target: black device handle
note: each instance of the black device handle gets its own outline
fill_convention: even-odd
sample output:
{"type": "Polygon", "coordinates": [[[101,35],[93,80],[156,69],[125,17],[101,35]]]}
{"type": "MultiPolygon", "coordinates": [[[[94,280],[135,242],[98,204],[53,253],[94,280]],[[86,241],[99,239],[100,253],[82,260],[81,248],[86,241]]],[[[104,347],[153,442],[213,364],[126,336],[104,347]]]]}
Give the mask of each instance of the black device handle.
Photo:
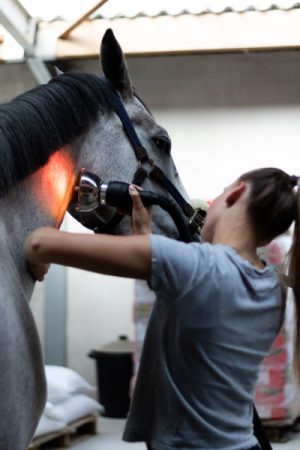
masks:
{"type": "MultiPolygon", "coordinates": [[[[129,184],[125,182],[115,181],[111,181],[107,183],[106,200],[107,205],[115,207],[132,208],[132,201],[129,192],[129,184]]],[[[145,190],[139,190],[139,194],[144,205],[146,207],[156,204],[159,200],[159,196],[155,193],[145,190]]]]}
{"type": "MultiPolygon", "coordinates": [[[[192,237],[179,209],[175,204],[168,199],[158,194],[145,190],[140,190],[139,194],[144,205],[146,207],[153,205],[158,205],[170,214],[177,228],[182,240],[187,243],[192,241],[192,237]]],[[[132,201],[129,192],[129,184],[124,182],[116,181],[111,181],[107,184],[105,201],[107,205],[115,207],[128,208],[132,208],[132,201]]]]}

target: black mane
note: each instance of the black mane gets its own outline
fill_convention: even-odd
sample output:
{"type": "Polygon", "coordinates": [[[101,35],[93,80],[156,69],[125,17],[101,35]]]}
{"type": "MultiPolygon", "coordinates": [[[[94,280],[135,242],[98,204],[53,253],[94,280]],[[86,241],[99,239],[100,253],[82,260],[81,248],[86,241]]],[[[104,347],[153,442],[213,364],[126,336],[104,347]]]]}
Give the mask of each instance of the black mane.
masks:
{"type": "Polygon", "coordinates": [[[17,182],[22,180],[43,166],[53,152],[71,142],[81,134],[87,131],[90,126],[97,118],[99,113],[110,112],[112,108],[105,82],[96,75],[74,73],[70,72],[53,78],[48,84],[39,86],[20,95],[11,101],[0,105],[0,195],[4,193],[17,182]]]}

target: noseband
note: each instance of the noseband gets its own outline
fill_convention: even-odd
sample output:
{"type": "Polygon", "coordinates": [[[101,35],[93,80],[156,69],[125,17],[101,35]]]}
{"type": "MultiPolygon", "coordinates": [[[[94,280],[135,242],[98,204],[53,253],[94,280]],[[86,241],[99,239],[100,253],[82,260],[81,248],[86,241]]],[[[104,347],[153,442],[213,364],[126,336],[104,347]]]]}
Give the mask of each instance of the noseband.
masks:
{"type": "MultiPolygon", "coordinates": [[[[109,83],[105,81],[107,90],[113,107],[121,122],[124,130],[130,142],[135,154],[137,161],[137,169],[133,176],[132,183],[139,186],[148,178],[153,180],[169,193],[176,202],[188,220],[188,226],[191,234],[199,233],[199,227],[201,228],[205,220],[206,212],[200,208],[194,208],[186,201],[178,190],[165,174],[154,162],[149,156],[147,151],[140,141],[119,95],[112,87],[109,83]]],[[[98,217],[97,225],[93,226],[93,231],[97,233],[106,233],[114,229],[125,216],[117,211],[110,220],[105,224],[100,215],[100,211],[95,210],[94,213],[98,217]]]]}

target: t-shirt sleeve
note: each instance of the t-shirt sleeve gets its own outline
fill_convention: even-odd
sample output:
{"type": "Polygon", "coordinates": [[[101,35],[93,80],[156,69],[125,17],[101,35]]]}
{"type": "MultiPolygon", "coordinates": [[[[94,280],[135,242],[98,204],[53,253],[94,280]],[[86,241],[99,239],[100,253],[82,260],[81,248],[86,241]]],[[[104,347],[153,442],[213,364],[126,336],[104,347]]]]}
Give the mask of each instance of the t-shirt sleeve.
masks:
{"type": "Polygon", "coordinates": [[[164,298],[174,299],[183,295],[197,283],[201,283],[211,270],[212,260],[209,244],[192,243],[188,244],[165,237],[157,235],[151,235],[150,239],[151,245],[151,273],[150,288],[164,298]]]}

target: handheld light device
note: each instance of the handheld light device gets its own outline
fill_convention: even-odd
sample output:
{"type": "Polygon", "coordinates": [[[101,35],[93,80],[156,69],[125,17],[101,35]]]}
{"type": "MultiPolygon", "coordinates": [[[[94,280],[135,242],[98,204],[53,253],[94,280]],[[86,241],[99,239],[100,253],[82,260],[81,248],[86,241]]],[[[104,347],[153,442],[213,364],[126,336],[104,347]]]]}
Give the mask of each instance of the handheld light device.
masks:
{"type": "MultiPolygon", "coordinates": [[[[95,211],[100,205],[122,208],[132,208],[132,201],[129,192],[129,184],[121,181],[111,181],[106,184],[95,174],[81,169],[77,185],[75,189],[77,196],[75,211],[81,213],[95,211]]],[[[152,205],[158,205],[170,214],[177,228],[182,240],[186,242],[192,242],[191,234],[182,216],[181,212],[175,204],[163,196],[147,190],[139,191],[140,197],[145,207],[152,205]]]]}

